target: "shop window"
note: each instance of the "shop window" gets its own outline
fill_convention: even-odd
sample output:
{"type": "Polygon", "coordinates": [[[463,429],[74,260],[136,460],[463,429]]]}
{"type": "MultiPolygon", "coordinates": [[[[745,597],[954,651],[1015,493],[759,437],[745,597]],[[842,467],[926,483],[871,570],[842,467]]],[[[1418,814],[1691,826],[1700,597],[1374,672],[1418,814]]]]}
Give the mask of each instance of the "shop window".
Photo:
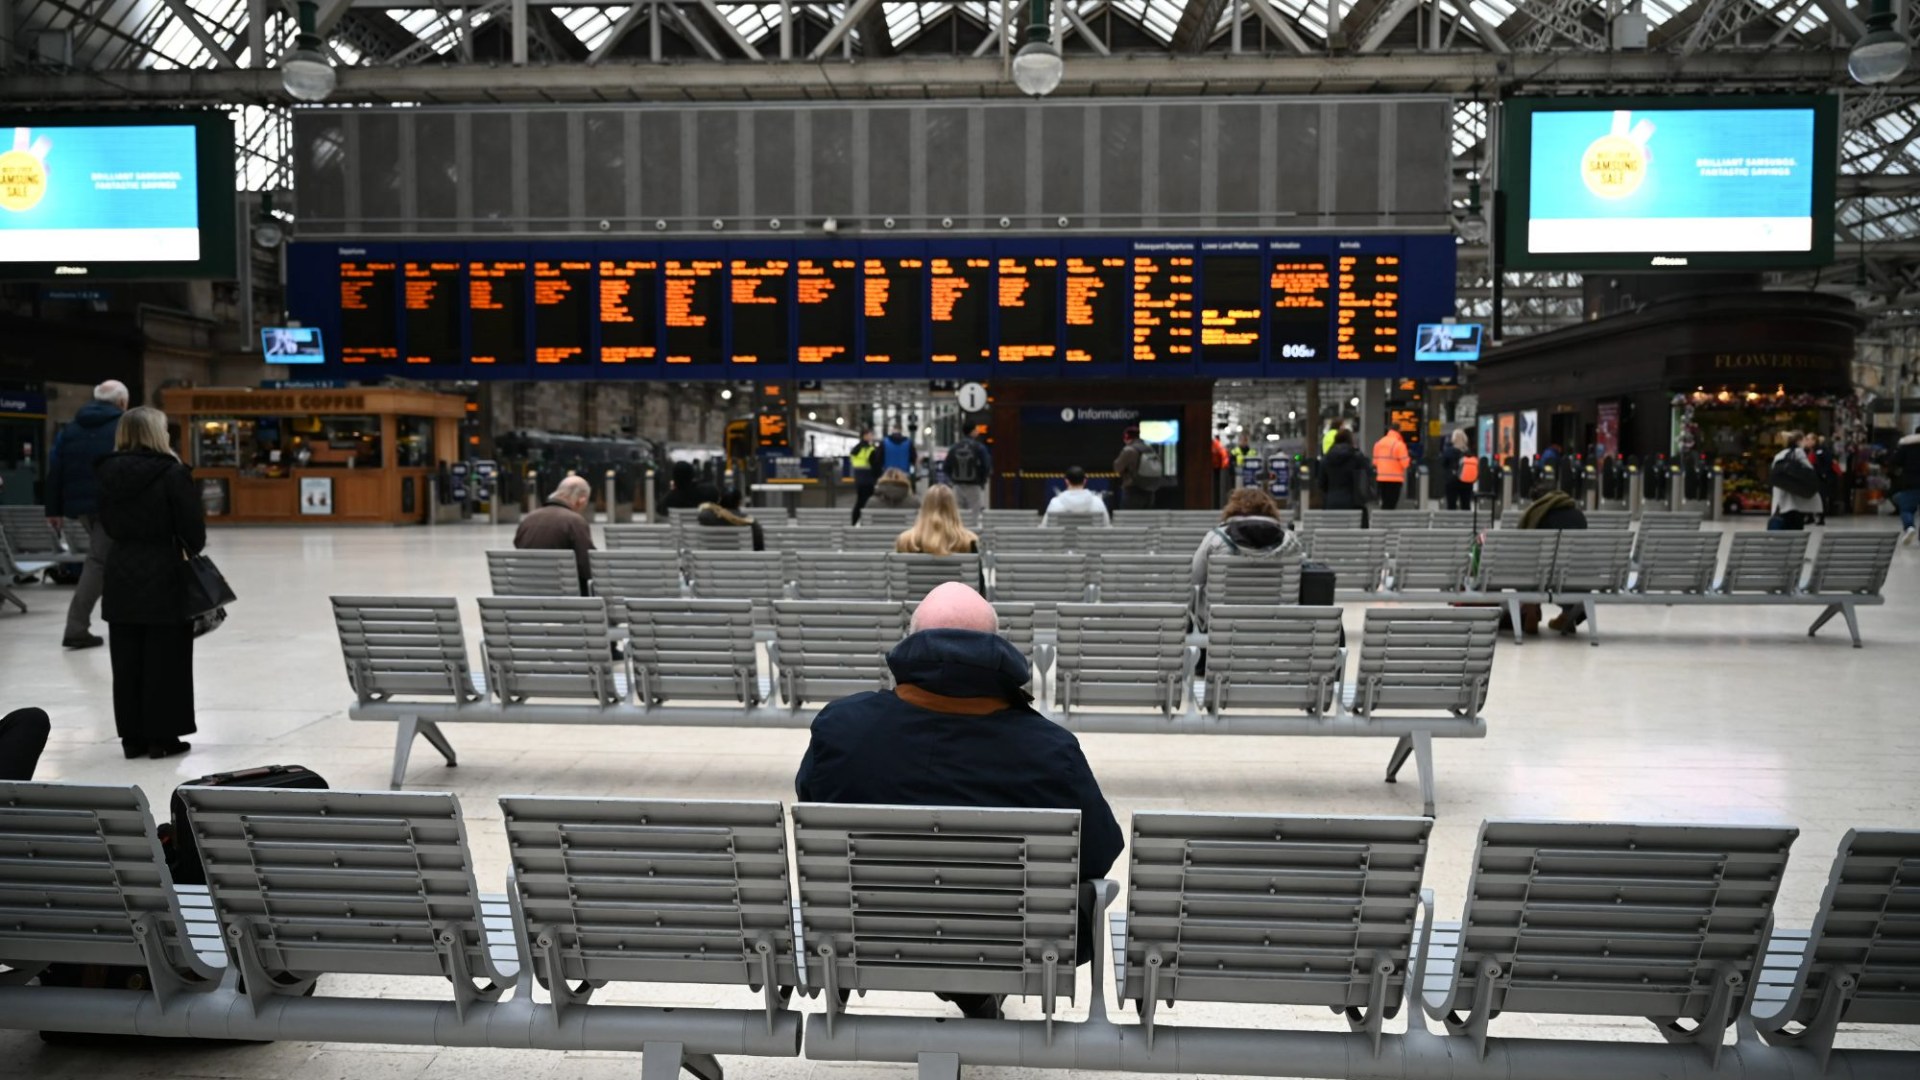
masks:
{"type": "Polygon", "coordinates": [[[425,468],[434,466],[434,421],[430,418],[406,416],[398,416],[396,420],[396,466],[404,468],[425,468]]]}

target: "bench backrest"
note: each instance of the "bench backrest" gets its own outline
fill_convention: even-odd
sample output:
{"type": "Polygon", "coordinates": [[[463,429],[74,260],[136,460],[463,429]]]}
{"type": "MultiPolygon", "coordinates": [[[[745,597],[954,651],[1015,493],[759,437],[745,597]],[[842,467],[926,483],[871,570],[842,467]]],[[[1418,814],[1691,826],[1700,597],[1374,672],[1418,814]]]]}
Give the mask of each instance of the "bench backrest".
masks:
{"type": "Polygon", "coordinates": [[[1129,552],[1124,554],[1112,553],[1089,560],[1089,572],[1101,603],[1163,603],[1192,604],[1194,588],[1191,581],[1191,557],[1182,555],[1149,555],[1129,552]]]}
{"type": "Polygon", "coordinates": [[[1309,560],[1327,564],[1335,573],[1337,587],[1372,593],[1378,588],[1386,566],[1389,532],[1371,529],[1338,529],[1323,526],[1309,535],[1309,560]]]}
{"type": "Polygon", "coordinates": [[[607,602],[610,623],[623,626],[628,620],[627,601],[646,599],[678,599],[683,591],[679,552],[667,549],[622,549],[591,552],[589,557],[593,593],[607,602]]]}
{"type": "Polygon", "coordinates": [[[1699,1021],[1705,1017],[1715,986],[1731,973],[1743,979],[1732,1016],[1740,1016],[1760,968],[1794,829],[1777,827],[1489,821],[1481,829],[1463,922],[1458,971],[1448,1002],[1453,1009],[1471,1006],[1483,963],[1498,965],[1489,1006],[1494,1011],[1642,1017],[1699,1021]]]}
{"type": "Polygon", "coordinates": [[[798,985],[783,809],[779,802],[511,796],[500,799],[513,872],[512,887],[524,914],[528,951],[543,982],[640,982],[792,987],[798,985]]]}
{"type": "Polygon", "coordinates": [[[1223,547],[1209,552],[1204,595],[1199,602],[1208,608],[1221,604],[1248,605],[1276,605],[1297,603],[1299,599],[1301,560],[1297,557],[1268,557],[1236,556],[1223,547]]]}
{"type": "Polygon", "coordinates": [[[580,586],[576,557],[572,551],[542,550],[491,550],[486,552],[492,593],[496,596],[553,597],[580,597],[580,586]]]}
{"type": "Polygon", "coordinates": [[[878,527],[864,524],[859,527],[850,527],[840,530],[839,547],[842,552],[866,552],[889,553],[894,551],[900,530],[887,527],[878,527]]]}
{"type": "Polygon", "coordinates": [[[1806,586],[1807,593],[1825,595],[1852,594],[1878,595],[1884,586],[1899,539],[1898,533],[1846,533],[1826,532],[1822,536],[1806,586]]]}
{"type": "Polygon", "coordinates": [[[1810,1024],[1820,1015],[1827,995],[1840,992],[1835,980],[1844,975],[1853,981],[1845,1007],[1837,1012],[1837,1022],[1920,1025],[1920,981],[1913,975],[1920,958],[1920,830],[1853,830],[1843,836],[1791,998],[1773,1022],[1810,1024]]]}
{"type": "Polygon", "coordinates": [[[1805,531],[1782,531],[1776,532],[1738,533],[1732,535],[1725,568],[1718,586],[1723,593],[1787,594],[1797,589],[1803,572],[1809,536],[1805,531]]]}
{"type": "Polygon", "coordinates": [[[980,556],[971,554],[942,556],[890,553],[886,558],[889,599],[907,603],[917,603],[937,585],[950,581],[956,581],[978,588],[981,582],[980,556]]]}
{"type": "Polygon", "coordinates": [[[1058,647],[1056,704],[1065,712],[1097,705],[1155,709],[1170,715],[1180,709],[1184,700],[1183,679],[1187,608],[1170,604],[1060,604],[1056,610],[1058,647]]]}
{"type": "Polygon", "coordinates": [[[1583,511],[1589,530],[1614,531],[1630,531],[1632,527],[1632,515],[1630,511],[1622,510],[1602,510],[1595,509],[1583,511]]]}
{"type": "Polygon", "coordinates": [[[1638,542],[1639,567],[1634,590],[1641,593],[1704,593],[1711,587],[1717,566],[1722,533],[1655,529],[1652,533],[1641,532],[1638,542]]]}
{"type": "Polygon", "coordinates": [[[840,548],[841,526],[769,524],[763,526],[766,548],[771,551],[792,552],[796,551],[833,552],[840,548]]]}
{"type": "Polygon", "coordinates": [[[890,535],[895,535],[911,526],[918,514],[918,509],[878,507],[870,503],[863,511],[858,528],[883,530],[890,535]]]}
{"type": "Polygon", "coordinates": [[[0,780],[0,965],[31,972],[50,962],[148,968],[147,941],[156,942],[161,969],[191,983],[214,979],[216,973],[196,956],[143,792],[138,787],[0,780]]]}
{"type": "MultiPolygon", "coordinates": [[[[842,507],[795,507],[791,521],[800,526],[838,526],[850,524],[850,509],[842,507]]],[[[777,523],[778,517],[772,516],[769,523],[777,523]]]]}
{"type": "Polygon", "coordinates": [[[62,523],[61,538],[65,545],[72,553],[85,555],[91,548],[91,537],[84,523],[77,518],[68,518],[62,523]]]}
{"type": "Polygon", "coordinates": [[[1497,608],[1372,608],[1366,612],[1360,660],[1355,675],[1354,712],[1369,715],[1383,709],[1410,709],[1473,717],[1484,707],[1500,616],[1497,608]]]}
{"type": "Polygon", "coordinates": [[[1185,554],[1190,558],[1197,549],[1204,538],[1219,523],[1215,514],[1211,523],[1185,523],[1161,525],[1155,529],[1153,551],[1158,554],[1185,554]]]}
{"type": "MultiPolygon", "coordinates": [[[[1072,998],[1078,946],[1080,811],[804,804],[791,807],[801,914],[812,986],[841,989],[993,994],[1072,998]]],[[[825,998],[829,1011],[839,1007],[831,988],[825,998]]]]}
{"type": "Polygon", "coordinates": [[[1392,577],[1395,591],[1461,591],[1468,568],[1469,555],[1473,534],[1464,529],[1403,530],[1397,537],[1392,577]]]}
{"type": "Polygon", "coordinates": [[[1328,714],[1337,702],[1344,669],[1344,652],[1340,643],[1342,611],[1337,607],[1295,606],[1216,606],[1209,610],[1206,689],[1208,711],[1217,715],[1223,709],[1242,708],[1299,710],[1314,715],[1328,714]]]}
{"type": "Polygon", "coordinates": [[[608,637],[606,602],[598,598],[563,599],[498,597],[479,599],[488,686],[501,703],[517,703],[533,698],[587,699],[607,706],[619,702],[623,695],[617,680],[608,637]]]}
{"type": "Polygon", "coordinates": [[[1052,515],[1046,524],[1050,527],[1073,529],[1104,529],[1108,519],[1097,513],[1086,511],[1081,512],[1063,512],[1052,515]]]}
{"type": "Polygon", "coordinates": [[[1625,588],[1630,571],[1633,536],[1625,530],[1589,530],[1566,530],[1560,533],[1553,571],[1551,588],[1556,592],[1619,592],[1625,588]]]}
{"type": "Polygon", "coordinates": [[[805,600],[823,600],[836,599],[880,601],[889,599],[886,556],[878,552],[839,552],[824,550],[787,551],[785,576],[794,584],[794,597],[805,600]]]}
{"type": "Polygon", "coordinates": [[[1511,506],[1502,512],[1499,521],[1499,529],[1518,529],[1522,519],[1524,508],[1517,506],[1511,506]]]}
{"type": "Polygon", "coordinates": [[[902,604],[892,601],[782,601],[773,604],[778,660],[777,675],[784,705],[791,708],[824,703],[850,694],[885,688],[892,680],[884,657],[905,635],[906,624],[902,604]]]}
{"type": "Polygon", "coordinates": [[[1299,528],[1302,540],[1310,545],[1311,537],[1321,529],[1355,530],[1363,529],[1365,512],[1357,509],[1351,510],[1308,509],[1302,512],[1299,528]]]}
{"type": "Polygon", "coordinates": [[[635,695],[643,707],[683,700],[713,700],[739,703],[743,708],[760,704],[752,605],[751,601],[671,599],[636,601],[629,604],[627,664],[635,695]]]}
{"type": "Polygon", "coordinates": [[[1490,528],[1493,524],[1490,513],[1485,511],[1436,509],[1430,512],[1431,518],[1428,528],[1438,530],[1454,530],[1465,531],[1490,528]]]}
{"type": "Polygon", "coordinates": [[[707,551],[690,549],[686,557],[693,596],[705,599],[748,599],[762,606],[784,596],[786,581],[786,561],[782,553],[771,551],[707,551]]]}
{"type": "Polygon", "coordinates": [[[610,551],[637,550],[653,550],[676,551],[680,549],[679,529],[675,523],[657,524],[615,524],[604,526],[603,531],[606,549],[610,551]]]}
{"type": "Polygon", "coordinates": [[[359,701],[366,702],[396,697],[463,702],[478,700],[470,668],[457,601],[450,597],[386,597],[334,596],[331,601],[349,681],[359,701]]]}
{"type": "Polygon", "coordinates": [[[1373,511],[1368,524],[1368,528],[1388,532],[1410,529],[1427,529],[1432,527],[1433,512],[1427,510],[1407,509],[1383,510],[1373,511]]]}
{"type": "Polygon", "coordinates": [[[45,506],[0,505],[0,531],[4,531],[15,551],[22,556],[47,555],[59,554],[63,551],[59,536],[48,522],[45,506]]]}
{"type": "MultiPolygon", "coordinates": [[[[994,606],[998,620],[999,634],[1011,644],[1037,668],[1035,627],[1036,617],[1035,605],[1030,603],[996,602],[994,606]]],[[[913,605],[907,605],[909,618],[913,605]]]]}
{"type": "Polygon", "coordinates": [[[680,530],[680,541],[683,548],[690,552],[752,552],[752,529],[744,526],[703,525],[689,520],[680,530]]]}
{"type": "Polygon", "coordinates": [[[1061,528],[1032,525],[1021,527],[994,527],[987,529],[982,537],[981,546],[984,551],[993,555],[1008,554],[1060,554],[1068,551],[1068,531],[1061,528]]]}
{"type": "Polygon", "coordinates": [[[1014,508],[989,508],[982,511],[979,516],[979,525],[989,529],[1000,527],[1025,528],[1038,526],[1041,519],[1041,512],[1034,510],[1014,508]]]}
{"type": "Polygon", "coordinates": [[[178,789],[204,867],[211,901],[229,938],[240,927],[269,975],[350,974],[445,977],[458,970],[504,987],[506,982],[491,956],[458,802],[450,793],[368,792],[187,786],[178,789]]]}
{"type": "Polygon", "coordinates": [[[1640,522],[1641,532],[1658,531],[1697,531],[1702,527],[1704,519],[1703,512],[1695,510],[1643,510],[1640,522]]]}
{"type": "Polygon", "coordinates": [[[1475,586],[1479,591],[1543,592],[1549,587],[1560,531],[1548,529],[1507,529],[1485,533],[1475,586]]]}
{"type": "Polygon", "coordinates": [[[996,601],[1036,603],[1044,610],[1062,602],[1086,602],[1089,583],[1089,559],[1080,554],[1033,554],[996,552],[991,556],[990,599],[996,601]]]}
{"type": "Polygon", "coordinates": [[[1116,555],[1131,556],[1148,554],[1154,550],[1155,540],[1154,532],[1151,528],[1135,527],[1103,527],[1095,525],[1076,528],[1069,536],[1068,547],[1072,551],[1093,556],[1116,555]]]}
{"type": "Polygon", "coordinates": [[[1131,821],[1123,999],[1144,1003],[1150,992],[1162,1001],[1207,1001],[1364,1009],[1371,1001],[1398,1002],[1405,986],[1432,820],[1424,817],[1345,817],[1179,812],[1137,812],[1131,821]],[[1385,998],[1375,997],[1376,978],[1385,983],[1385,998]]]}

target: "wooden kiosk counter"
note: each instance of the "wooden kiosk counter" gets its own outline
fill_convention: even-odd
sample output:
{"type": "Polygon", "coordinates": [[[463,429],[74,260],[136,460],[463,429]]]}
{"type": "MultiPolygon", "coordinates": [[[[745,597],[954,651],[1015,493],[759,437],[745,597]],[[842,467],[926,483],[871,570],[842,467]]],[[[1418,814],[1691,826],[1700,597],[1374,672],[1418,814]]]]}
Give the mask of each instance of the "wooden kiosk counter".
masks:
{"type": "Polygon", "coordinates": [[[466,405],[461,397],[405,388],[262,390],[239,388],[165,390],[160,402],[176,427],[177,449],[200,483],[210,522],[254,523],[333,522],[396,524],[426,521],[431,478],[438,463],[459,459],[458,426],[466,405]]]}

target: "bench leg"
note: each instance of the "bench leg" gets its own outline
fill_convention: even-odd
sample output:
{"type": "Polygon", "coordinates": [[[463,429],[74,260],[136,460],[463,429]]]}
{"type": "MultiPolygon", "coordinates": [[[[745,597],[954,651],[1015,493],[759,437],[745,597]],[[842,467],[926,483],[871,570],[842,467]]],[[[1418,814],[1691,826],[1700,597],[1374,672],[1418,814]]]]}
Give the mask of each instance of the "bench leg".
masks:
{"type": "Polygon", "coordinates": [[[424,736],[444,757],[449,767],[457,766],[456,755],[449,741],[435,722],[422,720],[416,717],[404,717],[397,724],[396,739],[390,786],[391,790],[399,790],[403,787],[405,774],[413,744],[416,736],[424,736]]]}
{"type": "Polygon", "coordinates": [[[1398,740],[1390,758],[1385,777],[1387,783],[1396,783],[1399,770],[1413,751],[1412,737],[1403,735],[1398,740]]]}
{"type": "Polygon", "coordinates": [[[917,1057],[918,1073],[918,1080],[959,1080],[960,1072],[960,1057],[955,1053],[922,1052],[917,1057]]]}
{"type": "Polygon", "coordinates": [[[1598,603],[1593,599],[1589,598],[1582,601],[1589,635],[1590,646],[1597,647],[1600,642],[1597,620],[1598,603]]]}
{"type": "Polygon", "coordinates": [[[1857,649],[1863,645],[1857,622],[1857,614],[1855,604],[1843,604],[1841,608],[1850,633],[1853,647],[1857,649]]]}
{"type": "Polygon", "coordinates": [[[26,614],[29,610],[27,605],[14,590],[3,582],[0,582],[0,601],[9,602],[18,607],[22,614],[26,614]]]}
{"type": "Polygon", "coordinates": [[[1837,614],[1842,615],[1848,625],[1853,647],[1862,648],[1862,641],[1858,627],[1855,606],[1847,603],[1836,603],[1828,605],[1810,627],[1808,633],[1809,638],[1815,636],[1819,630],[1837,614]]]}
{"type": "Polygon", "coordinates": [[[1430,818],[1436,817],[1434,785],[1434,766],[1430,732],[1420,731],[1412,735],[1413,750],[1420,780],[1424,815],[1430,818]]]}
{"type": "Polygon", "coordinates": [[[1808,637],[1816,636],[1819,630],[1837,614],[1841,612],[1841,604],[1829,604],[1811,625],[1808,631],[1808,637]]]}
{"type": "Polygon", "coordinates": [[[1507,608],[1511,622],[1515,645],[1522,645],[1524,634],[1522,620],[1522,606],[1519,600],[1515,599],[1507,602],[1507,608]]]}
{"type": "Polygon", "coordinates": [[[448,767],[457,767],[457,758],[455,752],[446,736],[435,721],[419,721],[419,734],[427,739],[431,745],[441,753],[448,767]]]}
{"type": "Polygon", "coordinates": [[[642,1048],[642,1080],[677,1080],[682,1067],[698,1080],[724,1080],[721,1067],[712,1055],[685,1053],[684,1044],[677,1042],[644,1042],[642,1048]]]}

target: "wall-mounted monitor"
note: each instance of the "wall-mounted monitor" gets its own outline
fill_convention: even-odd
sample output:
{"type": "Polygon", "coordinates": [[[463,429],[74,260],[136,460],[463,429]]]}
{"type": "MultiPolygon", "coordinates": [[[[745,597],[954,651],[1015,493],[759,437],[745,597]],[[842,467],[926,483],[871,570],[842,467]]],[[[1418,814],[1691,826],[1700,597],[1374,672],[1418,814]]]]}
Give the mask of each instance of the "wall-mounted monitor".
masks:
{"type": "Polygon", "coordinates": [[[315,327],[265,327],[261,329],[262,353],[266,362],[286,364],[323,364],[326,360],[321,331],[315,327]]]}
{"type": "Polygon", "coordinates": [[[1478,323],[1437,323],[1419,325],[1416,334],[1414,359],[1419,362],[1470,362],[1479,360],[1482,346],[1483,326],[1478,323]]]}
{"type": "Polygon", "coordinates": [[[1833,259],[1834,199],[1837,146],[1837,99],[1833,96],[1720,96],[1690,97],[1518,98],[1505,103],[1500,181],[1502,247],[1506,268],[1517,270],[1762,270],[1825,265],[1833,259]]]}
{"type": "Polygon", "coordinates": [[[55,113],[41,112],[0,113],[0,278],[73,281],[92,279],[229,279],[236,273],[233,131],[230,118],[222,112],[55,113]]]}
{"type": "Polygon", "coordinates": [[[1178,420],[1143,420],[1139,422],[1141,440],[1150,444],[1162,446],[1177,445],[1179,440],[1180,424],[1178,420]]]}

